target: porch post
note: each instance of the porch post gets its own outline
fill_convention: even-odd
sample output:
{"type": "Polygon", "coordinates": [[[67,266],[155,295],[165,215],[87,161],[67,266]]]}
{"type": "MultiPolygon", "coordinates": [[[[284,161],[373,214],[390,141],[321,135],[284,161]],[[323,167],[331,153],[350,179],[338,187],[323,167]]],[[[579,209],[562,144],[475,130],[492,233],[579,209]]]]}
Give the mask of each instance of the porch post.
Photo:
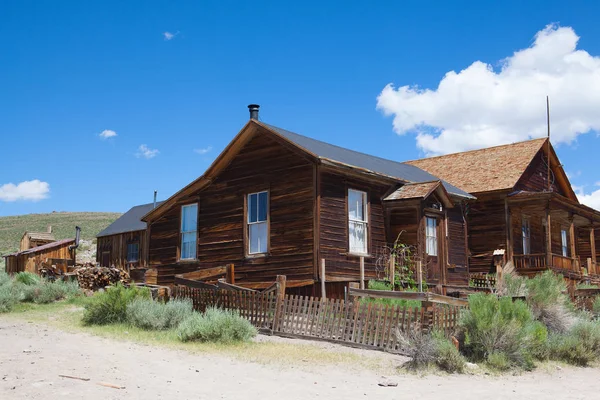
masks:
{"type": "Polygon", "coordinates": [[[547,266],[549,269],[552,265],[552,250],[551,219],[549,206],[546,210],[546,237],[547,235],[546,241],[547,239],[546,248],[547,266]]]}
{"type": "Polygon", "coordinates": [[[596,257],[595,238],[595,229],[592,227],[590,230],[590,238],[591,254],[592,262],[595,263],[596,263],[596,257]]]}
{"type": "Polygon", "coordinates": [[[507,199],[505,199],[505,207],[506,241],[507,239],[506,247],[507,245],[506,252],[506,261],[513,261],[514,244],[513,246],[513,226],[512,228],[513,222],[512,213],[508,203],[507,199]]]}
{"type": "Polygon", "coordinates": [[[569,229],[570,253],[570,257],[574,259],[576,258],[576,240],[575,233],[574,218],[572,213],[569,218],[569,224],[570,222],[569,229]]]}

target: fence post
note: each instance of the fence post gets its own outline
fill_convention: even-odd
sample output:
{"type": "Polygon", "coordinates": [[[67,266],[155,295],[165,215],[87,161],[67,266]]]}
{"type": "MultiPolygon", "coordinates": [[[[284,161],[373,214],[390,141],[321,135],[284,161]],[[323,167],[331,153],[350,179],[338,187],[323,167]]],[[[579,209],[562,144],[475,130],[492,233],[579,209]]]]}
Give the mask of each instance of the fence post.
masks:
{"type": "Polygon", "coordinates": [[[226,282],[230,284],[235,284],[235,279],[234,264],[227,264],[226,268],[226,282]]]}
{"type": "Polygon", "coordinates": [[[389,277],[392,291],[396,290],[395,289],[395,256],[393,253],[390,257],[389,272],[389,277]]]}
{"type": "Polygon", "coordinates": [[[365,278],[364,263],[364,257],[360,257],[360,289],[365,289],[365,286],[364,282],[365,278]]]}
{"type": "Polygon", "coordinates": [[[418,288],[419,292],[423,293],[422,278],[422,263],[419,259],[419,261],[417,261],[417,272],[418,288]]]}
{"type": "Polygon", "coordinates": [[[271,332],[276,331],[279,327],[280,321],[282,317],[283,305],[285,297],[286,283],[286,275],[277,275],[276,278],[277,287],[276,296],[276,300],[275,311],[272,325],[271,332]]]}
{"type": "Polygon", "coordinates": [[[421,305],[424,311],[423,316],[423,320],[421,321],[422,325],[422,331],[427,334],[433,330],[434,320],[434,303],[429,301],[423,301],[421,305]]]}
{"type": "Polygon", "coordinates": [[[320,273],[321,285],[321,298],[324,299],[326,298],[326,268],[325,259],[321,259],[320,273]]]}

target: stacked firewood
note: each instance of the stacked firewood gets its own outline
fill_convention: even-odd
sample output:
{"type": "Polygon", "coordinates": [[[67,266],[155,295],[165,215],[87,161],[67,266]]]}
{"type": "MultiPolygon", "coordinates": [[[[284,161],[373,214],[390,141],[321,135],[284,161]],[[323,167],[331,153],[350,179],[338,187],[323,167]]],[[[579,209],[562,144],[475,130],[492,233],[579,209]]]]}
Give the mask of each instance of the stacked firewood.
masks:
{"type": "Polygon", "coordinates": [[[88,267],[82,267],[77,269],[76,272],[79,285],[82,289],[95,290],[121,282],[123,284],[129,283],[130,279],[129,275],[126,271],[113,267],[104,267],[90,266],[88,267]]]}

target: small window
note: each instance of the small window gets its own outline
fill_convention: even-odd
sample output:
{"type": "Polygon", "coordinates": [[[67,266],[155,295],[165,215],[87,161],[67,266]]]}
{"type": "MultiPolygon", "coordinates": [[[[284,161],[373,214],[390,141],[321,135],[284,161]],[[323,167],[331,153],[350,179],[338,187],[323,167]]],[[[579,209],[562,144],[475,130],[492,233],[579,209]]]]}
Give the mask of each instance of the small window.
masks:
{"type": "Polygon", "coordinates": [[[426,217],[426,253],[431,256],[437,256],[438,254],[437,226],[437,219],[432,217],[426,217]]]}
{"type": "Polygon", "coordinates": [[[127,262],[134,263],[132,262],[137,262],[139,259],[139,245],[136,241],[136,243],[128,243],[127,246],[127,262]]]}
{"type": "Polygon", "coordinates": [[[564,257],[568,257],[568,248],[567,231],[563,229],[562,231],[561,229],[561,238],[562,256],[564,257]]]}
{"type": "Polygon", "coordinates": [[[531,236],[530,222],[528,218],[523,218],[522,223],[522,232],[523,250],[523,254],[526,255],[530,254],[531,250],[531,243],[530,234],[531,236]]]}
{"type": "Polygon", "coordinates": [[[355,254],[367,254],[368,250],[367,239],[368,226],[367,193],[362,191],[350,189],[348,191],[348,212],[349,234],[349,252],[355,254]]]}
{"type": "Polygon", "coordinates": [[[248,235],[248,254],[262,254],[267,253],[268,249],[268,194],[267,190],[262,192],[248,194],[247,199],[247,213],[248,235]]]}
{"type": "Polygon", "coordinates": [[[197,204],[182,206],[181,217],[181,243],[180,260],[192,260],[196,259],[197,243],[197,221],[198,209],[197,204]]]}

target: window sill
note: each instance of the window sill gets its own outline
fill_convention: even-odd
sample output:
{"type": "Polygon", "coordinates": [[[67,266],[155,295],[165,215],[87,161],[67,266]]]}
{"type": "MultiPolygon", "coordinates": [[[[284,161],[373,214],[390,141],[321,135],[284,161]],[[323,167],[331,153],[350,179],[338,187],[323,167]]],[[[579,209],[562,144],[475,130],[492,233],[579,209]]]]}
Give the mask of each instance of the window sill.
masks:
{"type": "Polygon", "coordinates": [[[369,254],[355,253],[348,252],[346,253],[340,253],[340,255],[344,255],[350,257],[354,257],[361,258],[359,257],[368,258],[373,258],[373,255],[369,254]]]}
{"type": "Polygon", "coordinates": [[[177,263],[182,264],[188,264],[197,263],[198,261],[198,259],[181,259],[177,261],[177,263]]]}
{"type": "Polygon", "coordinates": [[[256,259],[265,258],[270,256],[270,253],[258,253],[256,254],[247,254],[245,257],[245,259],[249,260],[256,259]]]}

